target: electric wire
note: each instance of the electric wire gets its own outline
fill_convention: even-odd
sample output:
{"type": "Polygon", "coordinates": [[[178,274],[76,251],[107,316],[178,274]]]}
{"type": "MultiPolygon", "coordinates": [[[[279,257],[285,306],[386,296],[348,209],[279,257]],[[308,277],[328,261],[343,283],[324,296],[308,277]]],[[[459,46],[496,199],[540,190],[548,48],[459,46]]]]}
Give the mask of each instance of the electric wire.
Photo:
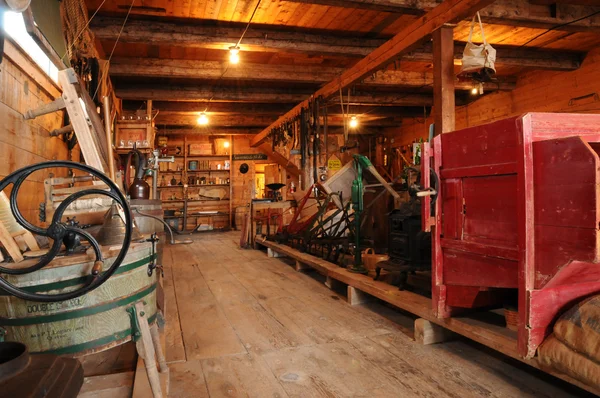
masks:
{"type": "MultiPolygon", "coordinates": [[[[245,35],[249,29],[255,15],[260,5],[262,0],[258,0],[258,1],[242,34],[235,47],[239,47],[245,35]]],[[[220,83],[227,72],[229,68],[229,64],[228,64],[218,79],[216,83],[211,96],[207,102],[206,109],[205,107],[204,113],[208,112],[211,103],[215,96],[215,89],[219,87],[219,83],[220,83]]]]}
{"type": "Polygon", "coordinates": [[[562,27],[567,26],[572,24],[592,17],[596,15],[600,14],[600,10],[597,11],[583,17],[564,23],[554,26],[534,37],[523,44],[519,47],[523,47],[537,39],[547,34],[552,31],[562,27]]]}
{"type": "Polygon", "coordinates": [[[103,81],[110,67],[110,62],[113,56],[125,26],[127,22],[131,12],[136,0],[132,0],[132,1],[125,18],[119,32],[108,59],[107,62],[107,66],[104,70],[101,78],[94,94],[91,98],[94,100],[100,88],[100,82],[103,81]]]}

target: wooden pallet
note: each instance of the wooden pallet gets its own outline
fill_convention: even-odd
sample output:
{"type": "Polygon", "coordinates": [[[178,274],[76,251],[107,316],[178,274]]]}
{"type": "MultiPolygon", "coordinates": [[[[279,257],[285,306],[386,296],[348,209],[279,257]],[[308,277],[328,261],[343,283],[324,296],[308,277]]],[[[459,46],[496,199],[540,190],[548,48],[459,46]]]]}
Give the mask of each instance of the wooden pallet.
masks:
{"type": "Polygon", "coordinates": [[[503,326],[488,322],[486,313],[444,319],[434,317],[431,299],[409,291],[401,291],[395,286],[379,281],[375,281],[369,276],[352,273],[334,264],[309,254],[301,252],[288,246],[280,244],[257,237],[254,244],[267,248],[269,257],[280,257],[285,256],[297,261],[295,267],[297,271],[304,271],[312,268],[326,277],[325,285],[332,288],[341,284],[347,286],[348,292],[347,298],[350,305],[356,305],[361,304],[375,297],[395,307],[418,316],[416,328],[416,334],[421,334],[420,338],[423,343],[434,343],[443,341],[452,337],[449,331],[470,339],[554,376],[595,394],[600,396],[600,390],[586,385],[568,376],[541,367],[536,357],[529,359],[522,358],[518,353],[516,333],[503,326]],[[440,326],[444,331],[435,328],[440,326]]]}

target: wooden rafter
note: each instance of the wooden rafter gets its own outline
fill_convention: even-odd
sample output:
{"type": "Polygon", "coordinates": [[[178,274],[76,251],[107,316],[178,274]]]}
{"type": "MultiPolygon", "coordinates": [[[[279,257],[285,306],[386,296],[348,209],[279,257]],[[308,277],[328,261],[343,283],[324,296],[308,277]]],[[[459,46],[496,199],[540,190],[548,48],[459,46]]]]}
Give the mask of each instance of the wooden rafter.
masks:
{"type": "MultiPolygon", "coordinates": [[[[162,114],[178,113],[181,114],[197,114],[206,110],[211,115],[235,115],[239,114],[266,115],[271,115],[278,116],[284,114],[292,108],[294,104],[271,104],[249,103],[213,102],[208,107],[204,104],[196,102],[166,101],[157,101],[153,103],[153,108],[157,110],[162,114]]],[[[351,107],[350,113],[357,115],[364,114],[391,117],[423,116],[423,107],[374,106],[355,105],[351,107]]],[[[141,108],[142,104],[138,101],[128,101],[123,104],[124,109],[134,111],[141,108]]],[[[329,114],[335,114],[339,113],[340,105],[331,103],[329,109],[329,114]]]]}
{"type": "MultiPolygon", "coordinates": [[[[276,118],[276,116],[253,115],[209,115],[210,125],[216,127],[245,127],[249,128],[260,127],[265,127],[271,124],[276,118]]],[[[192,114],[188,113],[170,112],[160,112],[155,121],[157,125],[177,126],[192,126],[197,124],[198,113],[192,114]]],[[[382,116],[378,115],[363,115],[361,118],[361,124],[373,126],[388,127],[396,127],[400,125],[400,120],[393,117],[382,116]]],[[[329,115],[328,120],[328,126],[343,126],[344,122],[342,115],[329,115]]]]}
{"type": "MultiPolygon", "coordinates": [[[[447,23],[453,22],[473,13],[494,1],[492,0],[447,0],[409,25],[395,36],[352,67],[347,70],[339,77],[326,84],[314,93],[314,97],[321,97],[328,98],[335,94],[342,87],[346,87],[360,80],[394,59],[400,54],[408,51],[420,45],[424,39],[434,31],[447,23]]],[[[264,142],[273,128],[299,113],[303,107],[307,106],[309,99],[306,99],[253,138],[251,142],[251,146],[258,146],[264,142]]]]}
{"type": "MultiPolygon", "coordinates": [[[[274,51],[297,52],[319,55],[330,55],[350,57],[363,57],[384,43],[387,39],[368,39],[357,37],[342,36],[335,34],[316,33],[311,30],[302,31],[270,27],[253,27],[244,38],[244,51],[274,51]]],[[[129,21],[120,37],[119,42],[140,43],[151,43],[155,45],[181,46],[193,48],[208,48],[225,50],[238,40],[242,28],[235,24],[229,24],[225,26],[213,27],[205,25],[165,22],[151,22],[144,20],[129,21]]],[[[497,50],[497,66],[519,66],[539,69],[574,70],[580,66],[583,53],[539,49],[534,51],[513,46],[496,46],[497,50]]],[[[115,40],[118,36],[123,21],[116,18],[94,18],[93,25],[95,36],[100,39],[115,40]]],[[[416,48],[410,53],[403,56],[402,61],[432,62],[431,44],[427,44],[420,48],[416,48]]],[[[465,43],[457,42],[454,51],[456,64],[461,58],[465,43]]]]}
{"type": "MultiPolygon", "coordinates": [[[[212,102],[241,102],[264,103],[297,103],[309,97],[314,91],[270,88],[247,88],[242,91],[238,88],[206,86],[170,86],[120,85],[116,87],[117,96],[124,100],[152,100],[175,101],[196,101],[207,104],[212,97],[212,102]]],[[[431,106],[433,102],[432,94],[401,94],[385,92],[364,92],[358,91],[350,96],[350,105],[410,106],[431,106]]],[[[339,98],[333,96],[330,100],[334,103],[339,103],[339,98]]]]}
{"type": "MultiPolygon", "coordinates": [[[[598,10],[597,5],[592,6],[590,2],[565,1],[547,0],[497,0],[492,4],[480,10],[480,14],[487,22],[505,25],[547,29],[556,27],[557,30],[569,31],[574,32],[579,31],[600,30],[600,18],[587,18],[569,25],[558,26],[591,14],[598,10]]],[[[358,9],[365,9],[391,13],[421,15],[438,5],[441,1],[431,0],[288,0],[292,2],[358,9]]]]}
{"type": "MultiPolygon", "coordinates": [[[[242,81],[306,83],[323,83],[328,82],[340,75],[345,70],[341,68],[330,68],[319,66],[293,65],[269,65],[245,63],[237,67],[229,67],[224,74],[224,63],[213,61],[204,61],[145,58],[121,58],[111,64],[110,75],[118,77],[129,77],[134,76],[152,78],[178,78],[216,80],[220,79],[242,81]]],[[[367,90],[371,86],[415,87],[420,88],[433,85],[433,74],[429,73],[402,71],[397,70],[376,71],[361,82],[367,90]]],[[[486,83],[484,88],[489,91],[496,90],[506,91],[514,89],[516,84],[516,79],[500,78],[498,83],[486,83]]],[[[458,90],[471,90],[473,85],[467,81],[455,83],[458,90]]]]}

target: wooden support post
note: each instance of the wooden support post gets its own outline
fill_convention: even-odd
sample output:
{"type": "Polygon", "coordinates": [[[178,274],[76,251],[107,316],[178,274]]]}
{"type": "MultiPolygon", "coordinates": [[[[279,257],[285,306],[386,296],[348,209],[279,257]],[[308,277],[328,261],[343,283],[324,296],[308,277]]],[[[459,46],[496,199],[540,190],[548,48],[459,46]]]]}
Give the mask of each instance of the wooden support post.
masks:
{"type": "Polygon", "coordinates": [[[348,286],[347,293],[347,300],[350,305],[359,305],[367,302],[372,301],[373,297],[362,291],[355,288],[351,286],[348,286]]]}
{"type": "Polygon", "coordinates": [[[159,368],[159,373],[169,373],[169,369],[162,349],[162,345],[160,339],[159,330],[156,321],[151,327],[150,325],[150,330],[152,337],[153,344],[156,352],[156,357],[158,362],[159,368]]]}
{"type": "Polygon", "coordinates": [[[113,150],[112,126],[111,119],[111,113],[110,98],[106,95],[102,100],[103,104],[104,118],[104,125],[106,140],[108,154],[107,159],[109,170],[109,176],[112,181],[116,182],[115,166],[115,162],[113,150]]]}
{"type": "Polygon", "coordinates": [[[39,116],[45,115],[51,113],[61,110],[65,108],[65,102],[63,98],[59,97],[52,102],[45,104],[34,110],[30,110],[25,113],[24,118],[27,120],[33,119],[39,116]]]}
{"type": "Polygon", "coordinates": [[[269,258],[277,258],[284,257],[286,256],[282,254],[275,251],[270,248],[267,248],[267,253],[269,258]]]}
{"type": "Polygon", "coordinates": [[[304,271],[311,270],[312,268],[304,263],[300,262],[301,261],[296,260],[295,265],[295,270],[299,272],[304,271]]]}
{"type": "Polygon", "coordinates": [[[335,290],[344,286],[344,283],[341,282],[327,275],[326,278],[325,283],[324,281],[325,286],[332,290],[335,290]]]}
{"type": "Polygon", "coordinates": [[[415,320],[414,327],[414,337],[416,342],[423,345],[428,345],[442,342],[446,341],[451,340],[455,337],[455,334],[449,330],[448,330],[443,327],[421,318],[415,320]]]}
{"type": "Polygon", "coordinates": [[[433,33],[434,88],[434,111],[435,135],[437,135],[455,130],[455,118],[454,55],[453,26],[449,25],[444,25],[433,33]]]}
{"type": "Polygon", "coordinates": [[[162,398],[163,396],[160,379],[157,369],[155,357],[156,352],[155,351],[152,336],[145,311],[142,301],[135,304],[136,314],[140,329],[141,337],[136,343],[136,347],[139,355],[143,360],[152,392],[154,398],[162,398]]]}

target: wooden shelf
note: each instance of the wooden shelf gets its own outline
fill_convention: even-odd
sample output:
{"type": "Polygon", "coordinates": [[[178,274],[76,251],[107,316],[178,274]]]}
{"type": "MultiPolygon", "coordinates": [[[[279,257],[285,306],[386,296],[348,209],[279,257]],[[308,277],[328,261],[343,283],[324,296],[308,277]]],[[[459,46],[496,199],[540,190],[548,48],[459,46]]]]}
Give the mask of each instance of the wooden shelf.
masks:
{"type": "Polygon", "coordinates": [[[229,202],[230,200],[229,198],[225,198],[225,199],[188,199],[187,201],[188,203],[201,202],[229,202]]]}
{"type": "MultiPolygon", "coordinates": [[[[192,188],[211,187],[227,187],[231,185],[229,184],[202,184],[198,185],[187,185],[188,188],[192,188]]],[[[174,186],[169,186],[157,187],[157,189],[169,189],[182,188],[185,186],[181,185],[178,185],[174,186]]]]}
{"type": "MultiPolygon", "coordinates": [[[[201,155],[192,155],[188,154],[189,147],[187,137],[183,137],[182,153],[174,155],[177,163],[183,170],[175,170],[159,171],[168,182],[173,178],[184,181],[196,182],[197,176],[212,180],[224,182],[229,177],[230,183],[212,184],[196,184],[164,186],[156,187],[163,197],[170,196],[177,192],[186,192],[185,189],[207,189],[216,188],[227,189],[229,198],[223,199],[192,199],[188,198],[173,200],[162,200],[166,204],[171,204],[170,208],[188,209],[179,216],[164,217],[168,219],[183,219],[184,230],[188,224],[188,218],[214,217],[218,220],[208,221],[217,229],[223,229],[223,218],[228,218],[228,225],[224,228],[231,228],[233,211],[233,201],[231,200],[233,192],[232,177],[232,168],[224,169],[213,169],[219,162],[221,166],[232,160],[232,154],[224,155],[211,154],[201,155]],[[201,167],[210,167],[207,169],[187,170],[190,160],[198,160],[201,167]],[[216,208],[222,210],[214,214],[201,214],[195,213],[203,210],[210,211],[216,208]]],[[[232,136],[228,137],[232,142],[232,136]]],[[[189,224],[197,223],[197,220],[189,224]]]]}
{"type": "Polygon", "coordinates": [[[187,170],[187,173],[203,173],[220,172],[224,172],[228,173],[232,170],[228,169],[214,170],[209,169],[207,170],[187,170]]]}
{"type": "Polygon", "coordinates": [[[209,158],[217,159],[221,159],[225,160],[229,159],[230,155],[186,155],[188,156],[180,155],[176,155],[173,157],[178,158],[182,158],[193,159],[197,158],[202,159],[211,159],[209,158]]]}

